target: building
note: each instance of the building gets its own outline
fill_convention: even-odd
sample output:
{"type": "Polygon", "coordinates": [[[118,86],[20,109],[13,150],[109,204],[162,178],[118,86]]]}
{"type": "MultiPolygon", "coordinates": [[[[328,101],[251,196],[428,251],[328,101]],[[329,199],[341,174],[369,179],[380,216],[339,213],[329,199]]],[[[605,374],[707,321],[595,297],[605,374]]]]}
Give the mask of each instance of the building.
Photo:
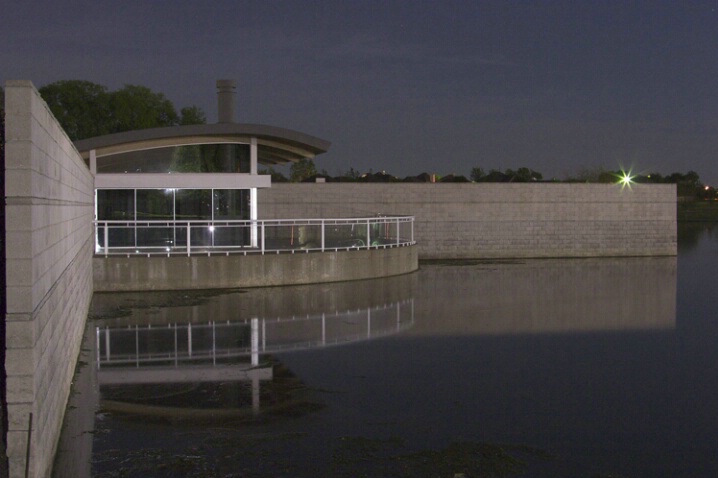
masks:
{"type": "Polygon", "coordinates": [[[327,151],[330,145],[328,141],[287,129],[262,125],[236,123],[234,118],[235,82],[231,80],[217,80],[219,121],[215,124],[180,126],[131,131],[77,141],[75,145],[95,177],[96,205],[95,216],[97,221],[167,221],[167,227],[116,227],[108,229],[97,228],[96,252],[100,252],[105,246],[150,249],[172,250],[186,247],[189,241],[198,246],[257,246],[258,235],[247,227],[195,228],[189,233],[182,221],[257,221],[257,189],[271,187],[271,176],[257,173],[259,166],[275,166],[312,158],[327,151]]]}

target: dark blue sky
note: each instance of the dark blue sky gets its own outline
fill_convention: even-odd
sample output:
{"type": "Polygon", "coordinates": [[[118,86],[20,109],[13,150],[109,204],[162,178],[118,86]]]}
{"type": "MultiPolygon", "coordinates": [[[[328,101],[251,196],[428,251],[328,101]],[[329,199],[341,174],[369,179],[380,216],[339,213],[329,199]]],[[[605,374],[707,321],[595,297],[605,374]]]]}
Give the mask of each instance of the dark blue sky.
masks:
{"type": "Polygon", "coordinates": [[[710,1],[362,1],[200,1],[170,0],[12,1],[4,5],[0,20],[0,80],[29,79],[39,86],[62,79],[86,79],[115,89],[127,84],[142,84],[165,94],[177,107],[196,105],[204,109],[210,121],[216,121],[215,79],[238,79],[238,121],[288,127],[332,141],[331,152],[317,158],[317,166],[337,175],[353,167],[361,171],[382,170],[401,176],[424,172],[469,174],[473,167],[504,169],[526,167],[560,178],[597,167],[663,173],[697,171],[705,183],[718,185],[718,0],[710,1]]]}

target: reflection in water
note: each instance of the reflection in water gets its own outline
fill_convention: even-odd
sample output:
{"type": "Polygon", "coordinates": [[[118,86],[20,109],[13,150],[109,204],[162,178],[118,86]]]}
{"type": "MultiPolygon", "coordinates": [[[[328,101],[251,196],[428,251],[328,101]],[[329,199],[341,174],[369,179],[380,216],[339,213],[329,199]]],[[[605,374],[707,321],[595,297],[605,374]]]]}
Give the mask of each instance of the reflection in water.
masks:
{"type": "Polygon", "coordinates": [[[435,335],[565,333],[607,331],[665,329],[675,327],[677,261],[675,257],[649,257],[564,260],[539,260],[516,263],[488,264],[478,263],[472,266],[460,267],[450,264],[437,264],[423,268],[416,295],[416,325],[410,334],[435,335]]]}
{"type": "MultiPolygon", "coordinates": [[[[413,298],[402,301],[363,309],[331,312],[301,317],[255,318],[242,321],[211,322],[203,324],[138,324],[112,328],[107,325],[95,328],[97,379],[107,406],[109,386],[115,386],[112,400],[116,402],[123,397],[129,397],[135,402],[159,402],[174,402],[168,406],[177,406],[177,401],[167,398],[192,395],[193,399],[183,399],[183,406],[194,408],[216,408],[210,403],[216,399],[215,387],[203,385],[199,393],[193,388],[187,388],[185,384],[222,383],[222,388],[227,389],[227,382],[251,381],[251,405],[254,413],[259,414],[261,406],[260,382],[273,380],[273,365],[260,364],[260,355],[368,340],[400,332],[413,325],[413,298]],[[149,393],[145,389],[118,390],[117,386],[127,387],[141,385],[164,385],[149,393]],[[137,400],[146,394],[149,398],[137,400]]],[[[115,404],[114,410],[131,411],[126,407],[119,407],[115,404]]],[[[150,411],[156,415],[163,412],[155,408],[150,411]]]]}
{"type": "Polygon", "coordinates": [[[687,252],[696,249],[701,242],[707,240],[718,241],[718,223],[714,222],[680,222],[677,229],[678,239],[678,246],[679,252],[687,252]]]}
{"type": "MultiPolygon", "coordinates": [[[[400,333],[414,325],[414,309],[411,291],[415,282],[410,276],[372,281],[207,294],[188,292],[97,294],[93,300],[94,322],[86,333],[82,356],[79,367],[53,474],[57,477],[89,477],[94,428],[102,430],[104,418],[113,414],[157,422],[240,424],[261,414],[297,414],[315,409],[318,405],[305,399],[301,383],[271,355],[279,352],[354,343],[400,333]],[[97,409],[102,411],[95,425],[94,416],[97,409]]],[[[117,464],[111,459],[110,468],[117,464]]]]}
{"type": "MultiPolygon", "coordinates": [[[[197,443],[208,443],[202,463],[218,477],[218,470],[245,467],[256,476],[276,476],[278,472],[259,456],[237,455],[236,449],[222,448],[247,434],[238,426],[285,400],[295,400],[294,391],[302,389],[304,404],[320,401],[327,406],[319,418],[294,426],[289,422],[271,422],[271,433],[295,433],[298,426],[304,439],[301,447],[268,440],[280,469],[292,460],[292,476],[321,476],[330,469],[338,476],[337,462],[326,468],[328,440],[333,436],[381,431],[389,436],[405,435],[419,441],[425,432],[416,417],[429,422],[431,441],[455,434],[473,439],[532,441],[537,435],[536,424],[513,415],[510,425],[490,422],[503,416],[493,399],[502,393],[507,406],[517,401],[512,387],[530,387],[535,400],[548,400],[553,392],[540,390],[542,371],[528,384],[513,385],[505,378],[486,383],[503,367],[531,378],[523,369],[532,360],[523,358],[532,348],[532,337],[551,337],[551,350],[562,350],[563,344],[597,333],[672,332],[676,325],[676,257],[504,262],[425,263],[418,273],[398,277],[358,282],[212,293],[181,292],[96,294],[93,303],[95,317],[85,351],[92,366],[81,367],[73,399],[84,401],[66,420],[89,423],[102,398],[104,407],[95,424],[95,475],[101,477],[120,464],[144,459],[130,450],[165,446],[169,435],[174,448],[197,448],[197,443]],[[515,362],[487,368],[488,361],[503,356],[506,347],[515,362]],[[222,432],[199,424],[212,422],[212,416],[228,427],[222,432]],[[195,423],[189,439],[178,436],[178,430],[195,423]],[[141,418],[142,426],[122,421],[121,416],[141,418]],[[147,419],[162,420],[169,429],[151,425],[147,419]],[[481,433],[469,432],[469,424],[479,422],[481,433]],[[307,380],[314,392],[298,385],[307,380]],[[337,390],[343,393],[321,393],[316,390],[337,390]]],[[[54,476],[90,476],[87,461],[93,445],[84,434],[84,446],[71,440],[82,433],[64,434],[54,476]]],[[[565,373],[551,356],[543,358],[546,368],[553,364],[551,381],[565,373]]],[[[552,407],[545,405],[541,413],[547,417],[552,407]]],[[[559,387],[566,393],[573,383],[559,387]]]]}
{"type": "Polygon", "coordinates": [[[207,365],[211,366],[241,364],[243,358],[249,358],[249,365],[253,367],[259,365],[259,355],[284,351],[340,344],[370,339],[401,332],[413,325],[413,299],[363,309],[330,312],[300,317],[254,318],[248,320],[182,324],[170,323],[166,325],[138,324],[119,327],[95,327],[95,333],[98,353],[96,363],[99,371],[130,366],[139,371],[151,366],[155,370],[161,367],[174,368],[207,365]]]}

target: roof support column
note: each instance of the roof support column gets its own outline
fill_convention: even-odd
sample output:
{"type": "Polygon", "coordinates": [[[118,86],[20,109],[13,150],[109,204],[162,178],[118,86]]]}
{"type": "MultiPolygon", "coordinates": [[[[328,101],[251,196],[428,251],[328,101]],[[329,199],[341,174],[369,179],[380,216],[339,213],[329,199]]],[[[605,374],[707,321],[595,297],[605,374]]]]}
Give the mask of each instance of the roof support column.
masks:
{"type": "Polygon", "coordinates": [[[89,161],[90,171],[94,177],[97,175],[97,165],[96,150],[92,149],[89,153],[89,161]]]}
{"type": "Polygon", "coordinates": [[[257,196],[257,188],[250,188],[250,220],[252,221],[250,231],[251,231],[251,235],[250,239],[251,243],[251,247],[257,248],[259,244],[259,231],[257,221],[258,217],[257,196]]]}
{"type": "Polygon", "coordinates": [[[256,137],[252,137],[250,144],[250,174],[254,175],[258,174],[258,167],[257,169],[258,161],[258,143],[256,137]]]}

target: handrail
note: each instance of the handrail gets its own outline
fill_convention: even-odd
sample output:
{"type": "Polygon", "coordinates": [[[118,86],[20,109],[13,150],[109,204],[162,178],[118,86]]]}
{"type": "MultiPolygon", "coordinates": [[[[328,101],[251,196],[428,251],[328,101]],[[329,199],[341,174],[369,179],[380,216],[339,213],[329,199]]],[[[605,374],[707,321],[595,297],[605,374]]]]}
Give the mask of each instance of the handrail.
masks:
{"type": "Polygon", "coordinates": [[[99,255],[177,255],[207,254],[290,253],[318,251],[322,252],[357,249],[372,249],[414,245],[414,216],[376,216],[356,218],[320,218],[249,220],[95,220],[95,253],[99,255]]]}

